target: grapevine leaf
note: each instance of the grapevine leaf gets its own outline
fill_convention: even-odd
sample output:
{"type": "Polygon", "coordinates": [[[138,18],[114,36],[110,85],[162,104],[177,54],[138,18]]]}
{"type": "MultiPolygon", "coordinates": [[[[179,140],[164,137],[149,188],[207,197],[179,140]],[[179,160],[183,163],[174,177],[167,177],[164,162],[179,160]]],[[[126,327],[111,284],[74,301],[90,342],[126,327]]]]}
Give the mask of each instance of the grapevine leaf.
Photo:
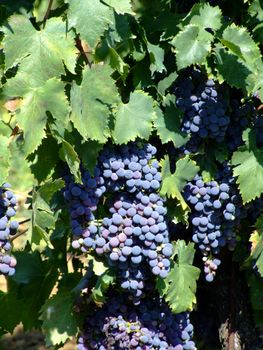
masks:
{"type": "Polygon", "coordinates": [[[253,19],[257,19],[260,23],[261,22],[263,21],[263,5],[261,1],[262,0],[253,0],[250,5],[248,9],[248,13],[253,19]]]}
{"type": "Polygon", "coordinates": [[[180,147],[188,141],[189,137],[187,134],[182,132],[181,129],[182,116],[183,112],[176,107],[174,103],[170,103],[170,104],[165,106],[164,112],[157,108],[157,117],[154,121],[154,125],[157,130],[157,133],[161,140],[163,144],[168,143],[166,142],[172,141],[175,147],[180,147]]]}
{"type": "Polygon", "coordinates": [[[5,182],[8,175],[10,162],[10,155],[11,157],[9,146],[9,142],[8,138],[2,135],[0,135],[0,184],[4,183],[5,182]]]}
{"type": "Polygon", "coordinates": [[[154,45],[148,42],[147,47],[148,47],[148,51],[150,55],[150,57],[151,63],[150,68],[152,75],[156,72],[160,72],[166,71],[166,67],[164,65],[164,51],[160,46],[156,45],[154,45]]]}
{"type": "Polygon", "coordinates": [[[101,66],[97,65],[90,69],[86,69],[83,74],[83,79],[81,85],[73,84],[71,91],[71,100],[72,110],[71,119],[75,127],[83,137],[85,139],[95,140],[101,143],[105,143],[109,116],[111,112],[112,105],[119,101],[119,96],[113,80],[110,76],[112,72],[108,65],[101,66]]]}
{"type": "Polygon", "coordinates": [[[213,37],[212,35],[203,29],[198,26],[194,25],[186,25],[181,32],[172,40],[172,44],[176,49],[176,59],[178,70],[184,68],[193,64],[203,64],[210,50],[213,37]]]}
{"type": "Polygon", "coordinates": [[[11,278],[18,284],[27,284],[32,283],[32,281],[40,276],[44,276],[45,274],[45,268],[43,264],[39,253],[37,252],[33,252],[32,254],[21,252],[17,252],[16,251],[15,256],[18,262],[15,275],[11,278]]]}
{"type": "Polygon", "coordinates": [[[127,15],[117,15],[115,12],[114,17],[114,24],[110,26],[108,33],[109,39],[110,37],[110,42],[111,44],[119,42],[120,43],[121,41],[123,45],[126,41],[128,44],[128,40],[135,37],[135,36],[132,32],[130,27],[129,18],[127,15]]]}
{"type": "Polygon", "coordinates": [[[144,59],[137,63],[134,69],[133,70],[133,84],[136,89],[144,89],[150,86],[153,86],[153,81],[151,75],[151,73],[149,67],[150,63],[149,62],[149,58],[147,55],[144,59]]]}
{"type": "Polygon", "coordinates": [[[82,163],[85,168],[89,170],[89,171],[93,176],[95,166],[96,166],[99,153],[103,147],[104,146],[96,141],[84,141],[80,146],[78,150],[78,153],[81,159],[82,163]]]}
{"type": "Polygon", "coordinates": [[[248,65],[252,65],[253,68],[253,62],[257,61],[260,56],[260,51],[258,47],[252,38],[247,30],[243,27],[239,27],[234,24],[227,27],[224,31],[222,36],[223,40],[221,41],[225,46],[242,60],[244,60],[248,65]]]}
{"type": "Polygon", "coordinates": [[[178,240],[175,246],[175,253],[177,257],[177,261],[172,264],[171,270],[167,277],[164,281],[158,281],[157,287],[169,305],[173,312],[178,313],[183,312],[187,310],[192,310],[196,302],[196,296],[195,296],[197,284],[198,279],[200,274],[200,270],[196,267],[192,265],[194,257],[195,251],[193,242],[186,245],[184,240],[178,240]]]}
{"type": "Polygon", "coordinates": [[[75,180],[77,183],[81,183],[82,182],[80,168],[80,160],[78,156],[78,155],[73,147],[70,143],[63,139],[62,140],[62,148],[61,153],[62,159],[66,161],[68,165],[72,175],[74,176],[75,180]]]}
{"type": "Polygon", "coordinates": [[[40,308],[48,297],[55,285],[58,277],[58,271],[52,260],[41,260],[40,254],[36,252],[31,253],[25,251],[14,253],[17,260],[16,273],[9,282],[10,291],[0,299],[0,314],[6,317],[0,317],[0,327],[12,332],[17,323],[22,322],[24,330],[32,329],[32,328],[40,326],[38,319],[40,308]]]}
{"type": "Polygon", "coordinates": [[[260,196],[263,192],[263,150],[256,148],[255,135],[249,129],[244,132],[243,138],[246,143],[243,147],[242,145],[233,155],[232,160],[232,165],[234,166],[233,173],[237,177],[237,181],[242,198],[244,203],[250,202],[252,200],[260,196]]]}
{"type": "Polygon", "coordinates": [[[176,166],[176,170],[174,174],[171,174],[169,156],[165,156],[165,158],[161,161],[162,173],[162,180],[163,178],[162,186],[160,191],[161,195],[166,197],[171,198],[170,203],[173,199],[177,199],[177,201],[171,204],[172,210],[169,211],[169,215],[172,219],[173,222],[180,221],[187,223],[187,217],[190,211],[190,209],[184,199],[181,193],[186,183],[194,178],[199,169],[196,165],[194,161],[190,160],[188,156],[184,158],[177,161],[176,166]]]}
{"type": "Polygon", "coordinates": [[[55,167],[59,160],[59,155],[58,157],[59,149],[57,143],[53,137],[49,136],[43,140],[41,144],[35,152],[27,158],[32,162],[30,166],[31,170],[35,177],[38,181],[40,183],[46,180],[48,176],[50,176],[55,167]]]}
{"type": "Polygon", "coordinates": [[[54,194],[63,188],[65,184],[63,180],[61,179],[55,179],[54,181],[50,180],[46,181],[39,189],[38,192],[39,200],[38,198],[39,207],[41,208],[40,204],[40,200],[49,203],[52,198],[54,194]]]}
{"type": "Polygon", "coordinates": [[[159,82],[157,88],[160,95],[164,96],[166,91],[174,82],[178,76],[178,75],[175,71],[168,76],[159,82]]]}
{"type": "MultiPolygon", "coordinates": [[[[19,109],[16,113],[16,118],[24,133],[24,149],[26,156],[36,150],[45,136],[45,128],[47,121],[47,111],[51,112],[56,121],[56,123],[65,127],[68,121],[69,107],[64,91],[64,87],[63,83],[55,78],[46,81],[42,86],[35,88],[29,86],[23,97],[23,100],[19,109]]],[[[9,96],[12,97],[20,95],[20,88],[15,79],[11,79],[5,86],[4,93],[9,96]]]]}
{"type": "Polygon", "coordinates": [[[97,43],[104,32],[114,21],[113,10],[98,0],[88,0],[84,1],[74,0],[66,0],[69,5],[68,16],[69,28],[75,28],[80,35],[82,39],[86,41],[91,48],[94,48],[97,43]]]}
{"type": "Polygon", "coordinates": [[[114,48],[109,48],[109,62],[112,69],[116,69],[122,77],[122,78],[124,81],[127,76],[129,71],[129,65],[125,63],[117,52],[114,48]]]}
{"type": "Polygon", "coordinates": [[[211,28],[215,30],[216,30],[220,29],[222,20],[222,13],[219,7],[217,6],[213,6],[213,7],[208,4],[195,4],[192,8],[190,12],[186,17],[184,20],[184,24],[190,24],[199,26],[201,28],[211,28]]]}
{"type": "Polygon", "coordinates": [[[217,63],[217,68],[219,73],[222,77],[222,80],[227,82],[231,86],[243,89],[245,91],[250,89],[248,87],[249,83],[249,78],[252,73],[249,68],[245,64],[245,63],[238,58],[238,56],[229,52],[225,49],[219,46],[215,47],[215,52],[217,63]]]}
{"type": "Polygon", "coordinates": [[[55,221],[54,214],[50,207],[49,203],[55,193],[64,187],[64,182],[60,178],[54,181],[50,180],[46,182],[36,190],[33,191],[32,208],[32,233],[30,238],[29,236],[30,241],[33,246],[33,249],[44,250],[47,246],[52,247],[48,233],[49,229],[55,228],[55,221]]]}
{"type": "Polygon", "coordinates": [[[132,93],[131,93],[129,102],[126,104],[120,104],[117,110],[116,117],[115,127],[113,133],[113,138],[117,144],[126,143],[130,141],[134,141],[138,137],[144,139],[148,139],[151,133],[152,127],[152,122],[155,115],[154,107],[152,98],[142,91],[138,90],[132,93]]]}
{"type": "Polygon", "coordinates": [[[3,44],[5,55],[5,68],[7,69],[20,63],[20,69],[28,73],[29,80],[34,79],[42,83],[52,77],[58,77],[65,72],[63,62],[71,72],[74,72],[75,63],[76,59],[73,33],[66,33],[66,23],[57,18],[53,18],[47,21],[45,28],[39,31],[34,28],[28,18],[18,15],[14,15],[9,20],[7,25],[3,29],[5,36],[3,44]],[[33,77],[31,79],[30,72],[33,77]]]}
{"type": "Polygon", "coordinates": [[[11,292],[5,293],[0,292],[0,309],[1,315],[5,315],[5,317],[1,317],[0,320],[0,331],[4,330],[10,332],[12,332],[19,323],[20,322],[22,310],[21,309],[20,301],[12,290],[11,292]]]}
{"type": "Polygon", "coordinates": [[[132,8],[131,1],[129,0],[121,0],[123,1],[115,0],[104,0],[103,2],[107,4],[111,7],[118,13],[122,14],[125,13],[134,14],[134,11],[133,13],[132,8]]]}
{"type": "Polygon", "coordinates": [[[183,205],[184,201],[182,197],[181,192],[188,181],[192,180],[197,173],[199,168],[194,161],[187,156],[181,159],[176,162],[176,169],[175,173],[171,174],[170,169],[169,161],[169,157],[165,156],[161,162],[162,170],[162,176],[163,182],[161,190],[161,194],[168,197],[175,198],[182,200],[183,205]]]}
{"type": "Polygon", "coordinates": [[[40,320],[44,321],[42,327],[45,333],[46,337],[46,346],[52,346],[60,344],[65,343],[67,339],[71,337],[76,335],[77,331],[77,322],[76,317],[73,312],[73,309],[75,300],[73,295],[67,292],[59,292],[53,296],[45,302],[41,309],[40,320]]]}
{"type": "Polygon", "coordinates": [[[112,270],[109,269],[106,271],[98,277],[96,284],[92,291],[92,299],[93,299],[95,303],[101,303],[105,302],[105,293],[108,289],[114,282],[116,278],[116,277],[112,270]]]}

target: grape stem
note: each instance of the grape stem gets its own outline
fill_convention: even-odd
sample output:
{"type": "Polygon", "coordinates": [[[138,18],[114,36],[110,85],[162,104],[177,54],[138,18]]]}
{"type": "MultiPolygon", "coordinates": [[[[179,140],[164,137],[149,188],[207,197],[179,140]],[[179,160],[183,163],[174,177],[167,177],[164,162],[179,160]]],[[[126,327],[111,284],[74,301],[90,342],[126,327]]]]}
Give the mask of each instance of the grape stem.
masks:
{"type": "Polygon", "coordinates": [[[21,225],[30,221],[32,220],[29,218],[27,219],[26,219],[22,221],[19,222],[19,225],[21,225]]]}
{"type": "Polygon", "coordinates": [[[17,238],[25,234],[29,229],[29,228],[26,229],[18,233],[14,236],[10,238],[10,242],[12,242],[17,238]]]}
{"type": "Polygon", "coordinates": [[[49,0],[48,6],[42,22],[43,24],[43,29],[45,26],[46,22],[48,18],[53,4],[53,0],[49,0]]]}

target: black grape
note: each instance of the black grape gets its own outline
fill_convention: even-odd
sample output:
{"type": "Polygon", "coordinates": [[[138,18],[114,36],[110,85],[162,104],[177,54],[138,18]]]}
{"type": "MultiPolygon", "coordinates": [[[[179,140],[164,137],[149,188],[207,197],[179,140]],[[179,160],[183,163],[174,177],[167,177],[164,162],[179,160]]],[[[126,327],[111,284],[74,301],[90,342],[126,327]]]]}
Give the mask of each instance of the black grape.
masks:
{"type": "Polygon", "coordinates": [[[17,199],[13,192],[10,190],[11,186],[7,182],[0,187],[0,274],[11,276],[15,273],[16,260],[10,253],[12,247],[10,241],[10,236],[15,235],[17,231],[19,226],[18,222],[12,219],[16,213],[16,209],[17,199]]]}
{"type": "Polygon", "coordinates": [[[212,281],[216,270],[220,263],[218,256],[221,248],[227,245],[229,250],[234,250],[236,243],[236,236],[235,229],[240,220],[245,213],[242,212],[242,203],[241,198],[237,190],[230,166],[225,163],[218,173],[216,180],[205,182],[199,174],[194,179],[186,185],[184,192],[184,198],[191,208],[191,221],[193,228],[193,240],[198,246],[205,258],[205,272],[207,281],[212,281]]]}
{"type": "Polygon", "coordinates": [[[97,210],[97,206],[100,198],[106,190],[103,179],[100,175],[100,170],[96,167],[94,171],[94,177],[91,176],[89,172],[81,169],[82,177],[82,184],[76,184],[72,176],[70,175],[65,175],[64,178],[66,185],[63,191],[64,198],[65,198],[69,205],[72,233],[73,231],[73,239],[72,246],[75,248],[80,248],[80,245],[78,241],[79,238],[85,236],[85,232],[87,232],[87,228],[92,236],[96,231],[96,226],[94,232],[94,225],[91,224],[92,220],[95,220],[94,212],[97,210]]]}
{"type": "Polygon", "coordinates": [[[139,306],[134,306],[128,302],[121,294],[119,296],[109,299],[105,305],[101,308],[97,308],[87,315],[83,331],[78,340],[78,350],[99,349],[99,350],[116,349],[145,350],[155,349],[164,350],[196,350],[195,344],[192,340],[193,332],[193,327],[190,321],[188,313],[172,314],[168,306],[159,298],[150,299],[142,302],[139,306]]]}
{"type": "Polygon", "coordinates": [[[212,80],[207,80],[205,76],[198,70],[194,70],[187,74],[187,76],[184,74],[178,78],[175,84],[176,106],[183,110],[184,114],[182,123],[181,130],[191,135],[191,139],[182,149],[185,154],[197,152],[200,145],[203,139],[214,139],[218,142],[222,142],[224,139],[226,131],[230,122],[230,118],[227,114],[227,102],[222,93],[222,88],[212,80]]]}
{"type": "Polygon", "coordinates": [[[158,191],[161,186],[161,175],[159,171],[159,163],[154,157],[157,148],[149,144],[131,143],[127,145],[107,147],[101,152],[96,169],[96,174],[94,180],[86,171],[83,175],[83,185],[76,185],[66,177],[67,186],[63,194],[70,204],[71,222],[74,237],[72,246],[86,252],[93,250],[99,255],[107,258],[109,265],[117,269],[121,287],[130,292],[136,305],[139,301],[143,294],[144,282],[146,278],[145,265],[146,263],[152,274],[164,278],[168,275],[170,268],[170,258],[172,254],[172,246],[169,241],[169,236],[167,228],[165,202],[159,195],[158,191]],[[100,196],[106,193],[111,199],[106,202],[110,214],[98,221],[94,215],[97,208],[100,196]],[[99,195],[95,195],[100,189],[99,195]]]}

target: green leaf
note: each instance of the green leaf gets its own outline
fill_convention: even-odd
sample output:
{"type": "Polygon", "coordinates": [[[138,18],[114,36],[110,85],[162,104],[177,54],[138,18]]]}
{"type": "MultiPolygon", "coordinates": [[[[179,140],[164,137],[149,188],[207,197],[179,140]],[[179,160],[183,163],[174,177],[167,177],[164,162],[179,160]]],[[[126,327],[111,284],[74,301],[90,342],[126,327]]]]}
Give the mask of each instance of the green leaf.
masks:
{"type": "Polygon", "coordinates": [[[187,310],[191,311],[196,303],[196,293],[197,281],[200,274],[200,270],[196,267],[192,265],[194,257],[195,251],[193,242],[186,245],[184,240],[178,240],[175,246],[175,253],[177,257],[176,261],[171,268],[171,270],[167,277],[162,282],[159,278],[158,282],[157,287],[161,293],[165,298],[170,307],[173,312],[178,313],[183,312],[187,310]]]}
{"type": "Polygon", "coordinates": [[[154,106],[154,102],[152,98],[141,90],[138,90],[131,93],[129,102],[126,104],[120,104],[117,109],[115,127],[113,133],[113,137],[116,143],[119,144],[126,143],[130,141],[134,141],[138,137],[142,138],[147,140],[151,134],[152,126],[152,122],[155,115],[154,106]]]}
{"type": "Polygon", "coordinates": [[[250,16],[254,19],[256,19],[260,22],[262,22],[263,20],[263,5],[261,1],[262,0],[252,0],[250,5],[248,9],[248,12],[250,16]]]}
{"type": "Polygon", "coordinates": [[[42,251],[47,247],[53,248],[50,241],[49,230],[55,228],[55,220],[54,213],[51,209],[49,203],[56,192],[60,190],[64,187],[64,182],[60,178],[54,181],[50,180],[46,182],[36,190],[33,191],[32,204],[32,232],[31,237],[29,237],[30,242],[34,249],[42,251]]]}
{"type": "Polygon", "coordinates": [[[117,89],[111,76],[112,71],[108,65],[96,65],[92,69],[86,68],[83,74],[83,79],[81,85],[73,83],[71,91],[71,100],[72,110],[71,119],[75,127],[84,139],[88,139],[95,140],[101,143],[105,143],[109,117],[111,113],[112,106],[120,100],[117,89]]]}
{"type": "Polygon", "coordinates": [[[40,322],[38,321],[39,311],[46,299],[50,294],[56,283],[58,276],[57,266],[55,266],[53,261],[41,260],[40,254],[38,252],[30,253],[24,251],[22,252],[15,252],[15,256],[17,260],[16,273],[13,277],[9,279],[9,292],[0,297],[0,314],[6,317],[0,317],[0,329],[2,328],[12,332],[16,325],[21,322],[25,331],[40,326],[40,322]]]}
{"type": "Polygon", "coordinates": [[[77,322],[76,317],[73,312],[73,308],[75,303],[74,296],[67,292],[59,292],[53,296],[45,302],[41,309],[40,320],[42,320],[43,324],[42,328],[45,332],[46,346],[52,346],[64,343],[71,337],[76,335],[77,331],[77,322]]]}
{"type": "MultiPolygon", "coordinates": [[[[64,91],[64,84],[55,78],[46,81],[42,86],[35,88],[28,86],[27,89],[22,96],[23,100],[19,109],[16,113],[16,118],[24,133],[24,150],[26,156],[36,150],[45,136],[45,129],[47,121],[47,112],[50,112],[58,125],[65,127],[68,121],[69,107],[64,91]]],[[[8,80],[8,82],[5,86],[4,93],[10,97],[21,96],[21,91],[19,83],[14,79],[8,80]]]]}
{"type": "Polygon", "coordinates": [[[96,141],[84,141],[79,148],[78,153],[81,159],[82,163],[85,168],[89,170],[89,171],[93,176],[95,166],[97,165],[97,161],[99,153],[102,149],[103,147],[104,146],[96,141]]]}
{"type": "Polygon", "coordinates": [[[222,20],[222,13],[219,7],[217,6],[213,6],[213,7],[206,3],[204,4],[195,4],[192,8],[190,12],[186,17],[184,20],[184,24],[189,24],[196,25],[203,29],[207,28],[211,28],[215,30],[216,30],[220,29],[222,20]]]}
{"type": "Polygon", "coordinates": [[[8,23],[3,29],[5,36],[3,44],[5,55],[5,65],[6,69],[11,68],[20,62],[19,70],[27,73],[28,78],[23,84],[29,84],[34,86],[38,86],[47,80],[54,77],[58,77],[65,72],[64,63],[70,71],[74,72],[76,58],[75,53],[74,37],[72,33],[67,33],[66,28],[66,23],[57,18],[53,18],[48,20],[44,29],[39,31],[34,28],[29,19],[23,16],[15,15],[10,17],[8,23]]]}
{"type": "Polygon", "coordinates": [[[187,182],[193,179],[199,169],[196,165],[194,161],[190,160],[188,156],[177,161],[176,166],[176,170],[174,174],[171,174],[169,157],[167,154],[161,162],[162,172],[162,186],[160,192],[161,195],[172,199],[176,199],[176,201],[173,201],[173,210],[168,213],[174,222],[181,221],[187,224],[187,217],[190,211],[190,209],[184,199],[181,193],[183,189],[187,182]]]}
{"type": "Polygon", "coordinates": [[[178,75],[175,71],[168,76],[159,82],[157,88],[158,92],[163,96],[164,96],[166,91],[175,81],[178,76],[178,75]]]}
{"type": "Polygon", "coordinates": [[[188,181],[192,180],[197,173],[199,169],[195,162],[187,156],[178,160],[176,163],[176,168],[175,173],[171,174],[170,169],[169,157],[167,154],[161,162],[162,170],[162,176],[163,182],[162,187],[160,193],[164,196],[175,198],[179,199],[181,202],[182,198],[181,192],[188,181]]]}
{"type": "Polygon", "coordinates": [[[40,276],[44,277],[46,271],[45,267],[42,262],[40,255],[38,252],[29,253],[23,252],[16,252],[15,255],[17,262],[16,272],[12,279],[13,280],[18,284],[27,284],[32,283],[32,281],[40,276]]]}
{"type": "Polygon", "coordinates": [[[41,201],[50,202],[54,194],[62,189],[65,185],[64,181],[62,179],[58,179],[52,180],[51,179],[47,181],[40,187],[39,186],[38,193],[39,198],[38,200],[40,203],[40,199],[41,197],[41,201]]]}
{"type": "Polygon", "coordinates": [[[121,14],[126,13],[134,14],[133,10],[132,12],[132,8],[131,1],[129,0],[104,0],[103,2],[107,4],[115,10],[116,12],[121,14]]]}
{"type": "Polygon", "coordinates": [[[6,180],[9,172],[10,158],[11,155],[9,147],[9,139],[6,137],[2,135],[0,135],[0,185],[4,183],[6,180]]]}
{"type": "Polygon", "coordinates": [[[172,141],[175,147],[180,147],[186,143],[189,139],[189,136],[181,131],[181,125],[183,114],[182,110],[177,108],[174,102],[170,102],[165,108],[164,113],[159,109],[157,109],[156,117],[154,121],[154,125],[157,131],[157,133],[161,140],[163,144],[168,143],[166,142],[172,141]]]}
{"type": "Polygon", "coordinates": [[[56,141],[53,137],[48,136],[43,140],[41,144],[34,153],[27,158],[31,161],[30,166],[32,173],[38,181],[40,183],[46,180],[50,176],[53,171],[59,160],[59,149],[58,145],[56,141]]]}
{"type": "Polygon", "coordinates": [[[67,163],[69,167],[70,171],[74,177],[76,182],[78,183],[82,183],[80,168],[80,160],[77,153],[76,152],[73,147],[70,143],[63,139],[62,140],[62,151],[61,153],[62,157],[67,163]]]}
{"type": "Polygon", "coordinates": [[[223,40],[222,42],[232,53],[237,55],[240,59],[245,61],[249,65],[253,65],[255,61],[257,61],[260,56],[260,51],[258,47],[250,35],[246,28],[242,27],[239,27],[234,24],[227,27],[224,31],[222,36],[223,40]]]}
{"type": "Polygon", "coordinates": [[[96,284],[92,291],[92,299],[93,299],[95,303],[102,303],[106,301],[105,294],[106,292],[109,288],[114,282],[116,278],[116,277],[113,271],[109,269],[106,271],[98,277],[96,284]]]}
{"type": "Polygon", "coordinates": [[[242,198],[244,203],[250,202],[252,200],[258,197],[260,197],[263,192],[263,150],[256,148],[255,135],[250,130],[246,130],[243,137],[247,145],[242,146],[233,154],[232,159],[232,165],[234,166],[233,173],[237,177],[237,181],[242,198]]]}
{"type": "Polygon", "coordinates": [[[94,48],[100,39],[104,32],[114,21],[113,10],[98,0],[88,0],[84,1],[74,0],[67,0],[66,2],[69,4],[68,17],[69,28],[75,28],[80,35],[82,39],[86,41],[91,48],[94,48]]]}
{"type": "Polygon", "coordinates": [[[17,325],[20,323],[21,315],[22,311],[21,309],[20,300],[16,298],[16,294],[13,294],[15,293],[9,291],[8,293],[4,293],[0,292],[0,309],[1,315],[5,315],[5,317],[1,317],[0,320],[0,330],[2,331],[4,330],[12,333],[17,325]]]}
{"type": "Polygon", "coordinates": [[[149,55],[150,53],[150,59],[151,63],[150,68],[152,75],[156,72],[162,73],[160,72],[166,71],[166,68],[164,64],[164,51],[160,46],[156,45],[154,45],[148,42],[147,44],[149,55]]]}
{"type": "Polygon", "coordinates": [[[172,41],[172,45],[176,47],[176,59],[178,70],[184,68],[193,64],[204,64],[206,57],[210,51],[211,47],[211,43],[213,36],[209,33],[203,29],[198,26],[194,25],[187,25],[179,33],[172,41]]]}
{"type": "Polygon", "coordinates": [[[229,52],[225,49],[220,46],[216,46],[215,51],[216,60],[217,64],[217,69],[219,73],[222,77],[222,80],[227,82],[231,86],[245,90],[243,91],[249,90],[249,78],[252,73],[248,67],[244,63],[244,62],[239,59],[238,56],[229,52]]]}
{"type": "Polygon", "coordinates": [[[112,69],[117,70],[122,77],[123,81],[126,78],[129,72],[129,65],[125,63],[117,52],[114,48],[109,48],[109,62],[112,69]]]}

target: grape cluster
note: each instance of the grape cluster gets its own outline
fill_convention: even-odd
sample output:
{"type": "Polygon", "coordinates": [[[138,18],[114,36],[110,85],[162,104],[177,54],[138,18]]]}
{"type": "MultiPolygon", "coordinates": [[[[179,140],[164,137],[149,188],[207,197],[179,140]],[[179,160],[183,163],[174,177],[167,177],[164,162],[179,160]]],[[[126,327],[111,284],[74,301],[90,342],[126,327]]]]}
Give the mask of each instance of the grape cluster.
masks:
{"type": "Polygon", "coordinates": [[[145,350],[159,349],[162,350],[195,350],[196,348],[194,343],[191,339],[193,335],[193,327],[190,322],[188,313],[172,314],[167,305],[159,299],[145,301],[137,307],[131,305],[124,300],[122,296],[109,299],[107,303],[102,309],[97,309],[95,313],[87,317],[84,330],[78,340],[78,350],[99,349],[99,350],[114,349],[145,350]]]}
{"type": "Polygon", "coordinates": [[[206,281],[211,282],[213,281],[217,270],[219,265],[221,264],[221,260],[217,259],[218,258],[213,258],[211,259],[206,256],[203,257],[204,265],[204,270],[206,278],[206,281]]]}
{"type": "Polygon", "coordinates": [[[15,194],[10,190],[10,186],[7,182],[0,187],[0,274],[11,276],[15,274],[16,259],[12,256],[10,256],[10,252],[12,247],[10,241],[10,236],[15,235],[19,226],[18,222],[12,219],[16,213],[16,208],[17,200],[15,194]]]}
{"type": "Polygon", "coordinates": [[[156,192],[160,187],[161,175],[158,171],[159,166],[158,161],[154,160],[150,163],[150,162],[156,153],[156,148],[150,144],[142,145],[141,146],[137,143],[129,143],[131,144],[112,148],[105,148],[99,159],[99,164],[107,189],[114,191],[124,190],[129,193],[135,193],[139,191],[147,193],[156,192]]]}
{"type": "MultiPolygon", "coordinates": [[[[185,188],[184,195],[185,199],[192,209],[191,220],[193,227],[193,241],[197,243],[204,256],[213,255],[217,255],[220,251],[220,247],[227,245],[230,250],[234,249],[236,242],[235,227],[239,221],[242,215],[241,206],[241,200],[235,186],[235,180],[232,175],[230,167],[225,163],[223,168],[219,173],[216,181],[204,182],[201,176],[197,175],[192,182],[188,183],[185,188]]],[[[210,265],[205,268],[206,277],[207,281],[211,281],[214,274],[210,272],[210,265]]],[[[218,266],[219,258],[213,264],[218,266]]],[[[216,271],[215,267],[211,270],[216,271]]]]}
{"type": "Polygon", "coordinates": [[[165,218],[166,212],[163,199],[159,196],[158,191],[161,185],[161,176],[158,162],[154,158],[157,149],[149,144],[132,143],[126,146],[114,147],[109,147],[103,150],[99,158],[94,179],[86,171],[83,175],[83,185],[75,185],[72,180],[68,181],[64,196],[70,203],[71,221],[74,237],[72,244],[74,248],[80,248],[84,253],[91,249],[99,255],[107,257],[110,265],[117,268],[121,286],[125,289],[130,291],[134,298],[134,303],[138,303],[143,291],[145,276],[145,263],[147,263],[153,274],[165,278],[170,270],[170,258],[172,254],[172,246],[169,242],[169,237],[165,218]],[[93,212],[97,209],[98,200],[106,190],[111,199],[108,204],[109,210],[109,215],[100,220],[96,220],[93,212]]]}
{"type": "Polygon", "coordinates": [[[177,80],[175,88],[176,102],[177,107],[178,107],[184,111],[184,115],[182,125],[182,131],[191,134],[191,142],[186,145],[186,149],[193,153],[197,151],[200,140],[207,138],[215,139],[218,142],[223,142],[227,128],[230,122],[230,119],[226,112],[227,110],[227,104],[219,88],[213,80],[206,80],[200,71],[196,70],[191,72],[191,75],[186,77],[182,76],[177,80]]]}
{"type": "MultiPolygon", "coordinates": [[[[99,199],[106,190],[103,179],[100,175],[100,170],[96,167],[94,171],[94,176],[93,178],[89,172],[82,169],[82,184],[75,183],[73,177],[70,175],[65,175],[64,178],[66,185],[63,191],[64,198],[66,199],[69,205],[71,224],[74,239],[72,244],[74,248],[80,248],[80,243],[79,245],[78,239],[84,235],[87,230],[87,226],[91,221],[95,219],[94,213],[97,209],[99,199]]],[[[92,225],[89,230],[92,232],[92,225]]]]}

